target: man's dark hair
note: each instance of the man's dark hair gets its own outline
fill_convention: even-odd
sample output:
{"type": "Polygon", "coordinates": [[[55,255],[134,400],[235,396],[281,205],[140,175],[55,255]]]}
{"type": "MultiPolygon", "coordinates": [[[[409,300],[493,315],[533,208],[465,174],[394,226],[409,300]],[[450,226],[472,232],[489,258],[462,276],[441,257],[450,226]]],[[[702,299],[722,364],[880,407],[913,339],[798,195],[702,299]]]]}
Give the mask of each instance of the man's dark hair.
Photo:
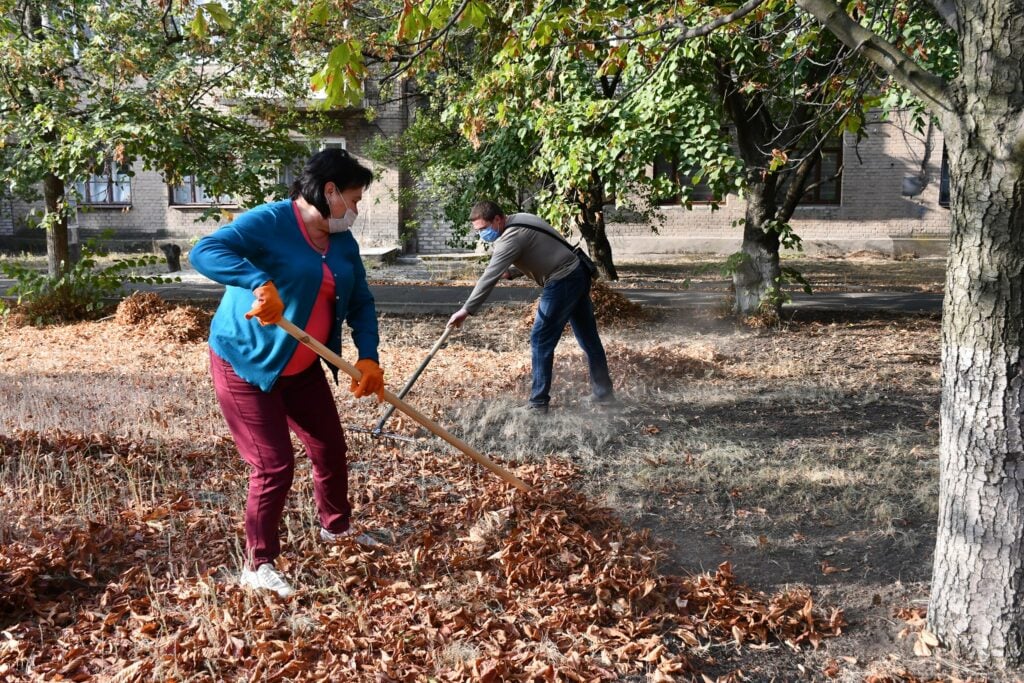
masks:
{"type": "Polygon", "coordinates": [[[479,219],[483,219],[487,221],[491,221],[497,216],[504,216],[505,214],[497,203],[489,200],[485,200],[476,203],[471,210],[469,218],[471,222],[479,219]]]}
{"type": "Polygon", "coordinates": [[[313,155],[306,163],[301,174],[293,183],[291,189],[291,199],[297,199],[300,195],[326,218],[331,214],[324,190],[326,182],[332,182],[337,186],[339,191],[360,187],[367,188],[373,180],[373,173],[361,164],[345,150],[337,148],[327,148],[313,155]]]}

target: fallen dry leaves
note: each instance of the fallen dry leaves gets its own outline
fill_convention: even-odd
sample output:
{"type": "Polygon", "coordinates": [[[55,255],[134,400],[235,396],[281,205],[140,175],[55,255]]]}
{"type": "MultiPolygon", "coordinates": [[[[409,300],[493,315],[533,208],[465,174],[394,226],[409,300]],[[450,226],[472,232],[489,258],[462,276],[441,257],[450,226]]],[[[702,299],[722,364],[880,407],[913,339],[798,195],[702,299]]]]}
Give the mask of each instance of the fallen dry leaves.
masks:
{"type": "Polygon", "coordinates": [[[245,474],[230,446],[201,450],[88,435],[22,433],[0,439],[0,453],[8,473],[40,471],[41,466],[57,467],[67,474],[47,481],[45,495],[26,491],[0,529],[0,676],[55,680],[104,680],[595,681],[646,675],[663,682],[693,675],[702,644],[817,646],[823,638],[840,634],[844,621],[840,609],[819,609],[805,590],[766,596],[740,585],[726,562],[713,574],[690,577],[663,574],[647,534],[634,532],[606,510],[573,491],[573,469],[557,461],[521,466],[515,472],[539,491],[526,497],[476,469],[429,450],[375,448],[369,463],[356,462],[353,489],[364,525],[391,530],[393,542],[380,550],[314,544],[312,530],[286,548],[277,565],[303,589],[291,602],[252,594],[238,587],[234,577],[241,510],[210,503],[245,488],[245,474]],[[111,501],[106,513],[80,519],[75,506],[75,472],[86,472],[111,501]],[[145,483],[148,495],[137,496],[127,474],[145,483]],[[193,487],[171,473],[186,470],[193,487]]]}
{"type": "MultiPolygon", "coordinates": [[[[353,545],[330,547],[316,543],[307,469],[300,469],[286,515],[286,548],[277,565],[302,589],[291,602],[250,593],[236,586],[246,471],[230,443],[89,434],[24,432],[0,436],[0,508],[11,512],[0,519],[0,679],[141,681],[148,680],[498,681],[615,680],[644,676],[659,682],[698,677],[705,645],[817,647],[823,638],[840,634],[844,621],[840,609],[819,609],[805,589],[766,596],[741,585],[726,562],[714,574],[686,577],[659,572],[661,557],[646,533],[635,533],[608,510],[579,495],[573,467],[556,459],[515,468],[539,493],[527,498],[431,444],[400,448],[360,444],[351,451],[351,493],[362,525],[391,536],[387,547],[370,552],[353,545]]],[[[32,361],[33,372],[62,373],[76,353],[140,341],[136,355],[90,353],[92,370],[126,373],[171,357],[193,374],[203,366],[204,348],[190,342],[205,337],[208,313],[139,295],[123,302],[113,322],[62,328],[55,336],[61,353],[47,352],[54,334],[25,328],[23,344],[7,350],[10,362],[32,361]]],[[[528,359],[492,373],[496,358],[503,358],[504,333],[481,343],[478,335],[458,338],[433,361],[425,382],[444,380],[447,402],[505,392],[528,370],[528,359]]],[[[653,384],[721,373],[726,365],[712,348],[659,345],[642,350],[615,349],[623,368],[653,384]]],[[[425,329],[410,338],[394,337],[386,350],[389,371],[404,377],[422,358],[425,329]]],[[[388,428],[408,427],[397,415],[388,428]]]]}
{"type": "MultiPolygon", "coordinates": [[[[596,320],[600,327],[634,327],[650,319],[651,313],[638,304],[630,300],[610,287],[601,280],[592,281],[590,294],[596,320]]],[[[532,305],[527,308],[521,319],[521,327],[531,327],[535,321],[539,301],[534,301],[532,305]]]]}
{"type": "Polygon", "coordinates": [[[208,336],[211,313],[192,306],[169,306],[158,294],[151,292],[135,292],[121,301],[116,308],[115,320],[121,325],[129,329],[133,328],[144,334],[154,335],[169,340],[184,342],[203,340],[208,336]]]}

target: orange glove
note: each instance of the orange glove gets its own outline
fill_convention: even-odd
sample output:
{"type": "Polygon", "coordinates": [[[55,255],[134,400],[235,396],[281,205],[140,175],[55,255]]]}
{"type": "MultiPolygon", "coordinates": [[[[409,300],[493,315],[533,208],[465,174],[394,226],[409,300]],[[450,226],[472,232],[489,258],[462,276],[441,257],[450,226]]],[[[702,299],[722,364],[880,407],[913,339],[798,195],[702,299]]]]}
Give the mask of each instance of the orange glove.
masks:
{"type": "Polygon", "coordinates": [[[356,398],[361,398],[369,395],[376,394],[379,402],[383,400],[384,394],[384,390],[383,371],[377,362],[371,359],[360,359],[355,363],[355,367],[360,371],[361,377],[359,381],[353,379],[351,383],[350,389],[356,398]]]}
{"type": "Polygon", "coordinates": [[[256,288],[253,292],[256,298],[250,311],[244,315],[247,320],[255,316],[259,321],[261,325],[275,324],[281,320],[284,309],[284,305],[273,282],[269,281],[262,286],[256,288]]]}

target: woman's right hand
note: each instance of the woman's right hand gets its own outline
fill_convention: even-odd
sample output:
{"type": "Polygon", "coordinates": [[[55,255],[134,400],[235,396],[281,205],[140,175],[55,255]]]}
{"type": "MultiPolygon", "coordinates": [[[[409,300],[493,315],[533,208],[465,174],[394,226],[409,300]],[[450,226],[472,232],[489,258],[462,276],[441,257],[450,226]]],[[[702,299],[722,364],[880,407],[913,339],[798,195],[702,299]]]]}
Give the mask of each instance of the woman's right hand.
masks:
{"type": "Polygon", "coordinates": [[[250,311],[245,314],[245,319],[257,318],[261,325],[275,324],[282,319],[284,305],[273,282],[269,281],[253,291],[255,300],[250,311]]]}
{"type": "Polygon", "coordinates": [[[384,396],[384,390],[383,371],[377,362],[371,359],[359,359],[354,366],[361,372],[360,380],[352,380],[350,389],[356,398],[372,395],[376,394],[378,403],[382,401],[384,396]]]}

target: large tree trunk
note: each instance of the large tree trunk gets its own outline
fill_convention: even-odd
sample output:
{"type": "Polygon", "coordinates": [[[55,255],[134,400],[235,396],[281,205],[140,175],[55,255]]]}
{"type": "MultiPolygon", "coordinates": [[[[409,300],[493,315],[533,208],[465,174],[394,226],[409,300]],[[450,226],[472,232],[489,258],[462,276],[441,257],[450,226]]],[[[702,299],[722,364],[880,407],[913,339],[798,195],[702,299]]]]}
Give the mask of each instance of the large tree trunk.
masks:
{"type": "Polygon", "coordinates": [[[1024,97],[1024,0],[954,0],[934,3],[957,32],[961,59],[959,76],[950,84],[927,72],[876,35],[868,33],[831,0],[796,0],[800,7],[812,13],[849,46],[854,47],[920,97],[941,120],[950,167],[952,223],[942,329],[942,397],[939,454],[940,485],[937,539],[928,616],[930,630],[956,655],[992,665],[1014,667],[1024,664],[1024,405],[1024,97]]]}
{"type": "Polygon", "coordinates": [[[997,665],[1020,665],[1024,660],[1024,439],[1021,420],[1024,407],[1024,163],[1020,158],[997,159],[973,131],[964,131],[962,140],[946,132],[951,177],[953,230],[951,237],[942,330],[942,387],[939,517],[929,613],[930,629],[958,655],[997,665]]]}
{"type": "Polygon", "coordinates": [[[602,185],[599,180],[595,180],[587,191],[577,191],[576,201],[579,210],[574,218],[574,225],[588,245],[588,250],[591,257],[595,262],[602,278],[611,281],[618,280],[617,271],[613,262],[612,249],[607,236],[603,213],[603,203],[604,195],[602,185]]]}
{"type": "Polygon", "coordinates": [[[70,267],[67,219],[63,209],[65,186],[63,180],[52,174],[47,174],[43,182],[43,190],[46,213],[45,217],[48,272],[51,277],[56,277],[64,272],[70,267]]]}
{"type": "Polygon", "coordinates": [[[941,118],[950,167],[952,224],[942,330],[942,385],[939,520],[928,618],[931,629],[956,655],[999,666],[1024,665],[1024,435],[1021,430],[1024,407],[1024,135],[1021,126],[1024,119],[1024,0],[980,0],[960,6],[962,71],[958,85],[950,91],[950,112],[941,118]]]}
{"type": "Polygon", "coordinates": [[[778,294],[781,274],[779,256],[779,238],[777,232],[764,230],[765,223],[775,215],[774,203],[767,196],[765,185],[761,183],[751,182],[748,187],[743,240],[741,250],[742,258],[733,270],[733,282],[735,293],[735,313],[742,315],[752,315],[759,312],[768,312],[778,315],[781,309],[781,300],[778,294]]]}

